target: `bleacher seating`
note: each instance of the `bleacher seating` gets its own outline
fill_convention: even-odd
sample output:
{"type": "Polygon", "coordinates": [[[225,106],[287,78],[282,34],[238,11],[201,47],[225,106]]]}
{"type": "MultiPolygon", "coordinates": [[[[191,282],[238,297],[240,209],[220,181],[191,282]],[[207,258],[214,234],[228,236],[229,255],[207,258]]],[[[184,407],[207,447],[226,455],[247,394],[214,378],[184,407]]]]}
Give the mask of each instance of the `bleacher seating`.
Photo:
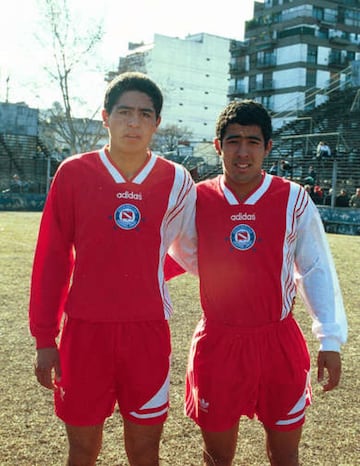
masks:
{"type": "Polygon", "coordinates": [[[303,183],[306,178],[310,164],[317,172],[317,183],[326,189],[332,187],[333,179],[334,160],[336,160],[336,179],[335,188],[338,192],[342,187],[351,192],[360,185],[360,108],[351,108],[357,92],[357,88],[349,88],[342,91],[332,92],[327,102],[310,111],[302,113],[298,118],[283,126],[280,130],[276,131],[273,138],[274,142],[272,152],[264,167],[268,168],[274,160],[281,160],[286,159],[292,166],[292,179],[303,183]],[[325,140],[329,145],[332,151],[332,157],[328,160],[319,160],[316,156],[316,148],[319,140],[325,140]]]}
{"type": "Polygon", "coordinates": [[[33,136],[13,134],[0,134],[0,193],[12,192],[45,193],[48,181],[48,176],[53,174],[58,164],[52,159],[49,151],[41,140],[37,136],[33,136]]]}

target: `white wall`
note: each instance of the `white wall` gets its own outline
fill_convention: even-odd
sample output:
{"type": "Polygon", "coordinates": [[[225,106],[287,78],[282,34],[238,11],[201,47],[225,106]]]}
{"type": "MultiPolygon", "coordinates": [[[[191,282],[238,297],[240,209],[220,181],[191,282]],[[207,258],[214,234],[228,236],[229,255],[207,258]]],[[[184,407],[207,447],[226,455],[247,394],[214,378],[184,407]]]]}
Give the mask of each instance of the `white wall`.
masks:
{"type": "Polygon", "coordinates": [[[317,70],[316,85],[318,88],[322,88],[327,86],[329,84],[330,78],[330,72],[325,70],[317,70]]]}
{"type": "Polygon", "coordinates": [[[276,50],[277,65],[289,64],[301,61],[306,62],[307,58],[307,45],[305,44],[290,45],[292,46],[281,47],[276,50]]]}
{"type": "Polygon", "coordinates": [[[293,68],[291,69],[276,71],[274,71],[273,76],[274,81],[275,79],[277,89],[285,88],[295,86],[306,86],[306,68],[293,68]]]}
{"type": "Polygon", "coordinates": [[[319,46],[318,49],[318,64],[323,65],[328,65],[328,61],[329,57],[330,49],[329,47],[325,47],[319,46]]]}
{"type": "Polygon", "coordinates": [[[157,83],[161,88],[164,94],[164,106],[162,114],[162,126],[169,125],[182,125],[192,131],[194,140],[212,140],[215,132],[215,121],[218,114],[227,103],[227,95],[229,83],[229,66],[230,60],[229,39],[205,34],[192,35],[185,39],[174,38],[156,34],[154,38],[154,45],[147,60],[146,68],[148,73],[157,83]]]}
{"type": "Polygon", "coordinates": [[[277,112],[288,111],[294,109],[299,109],[303,108],[305,100],[304,93],[300,92],[290,92],[288,93],[274,95],[274,107],[273,109],[275,113],[277,112]]]}

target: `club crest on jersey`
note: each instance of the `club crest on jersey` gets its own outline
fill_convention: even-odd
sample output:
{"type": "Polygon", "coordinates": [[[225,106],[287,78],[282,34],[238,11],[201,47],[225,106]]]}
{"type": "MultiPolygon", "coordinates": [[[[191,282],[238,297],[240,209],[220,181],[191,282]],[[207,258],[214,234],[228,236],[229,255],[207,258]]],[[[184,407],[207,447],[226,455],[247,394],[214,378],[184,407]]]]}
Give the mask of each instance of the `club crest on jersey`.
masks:
{"type": "Polygon", "coordinates": [[[230,240],[233,247],[239,250],[247,250],[251,248],[254,244],[256,239],[256,235],[254,230],[249,226],[245,224],[240,224],[233,228],[230,235],[230,240]]]}
{"type": "Polygon", "coordinates": [[[136,228],[140,221],[141,217],[140,212],[137,207],[131,204],[123,204],[117,208],[114,214],[114,219],[118,227],[119,227],[125,230],[130,230],[136,228]]]}

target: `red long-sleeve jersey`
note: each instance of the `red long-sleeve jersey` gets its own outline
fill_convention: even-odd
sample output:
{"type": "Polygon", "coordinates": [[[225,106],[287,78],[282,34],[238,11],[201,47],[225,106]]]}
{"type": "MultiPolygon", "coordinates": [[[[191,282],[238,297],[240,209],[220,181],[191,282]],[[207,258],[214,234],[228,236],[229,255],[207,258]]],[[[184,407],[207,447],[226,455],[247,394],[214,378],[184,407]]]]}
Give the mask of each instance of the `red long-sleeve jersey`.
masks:
{"type": "Polygon", "coordinates": [[[166,319],[170,316],[172,309],[163,273],[163,262],[170,244],[177,241],[185,252],[195,233],[193,223],[196,193],[192,179],[184,168],[150,153],[148,161],[134,178],[127,180],[112,163],[105,150],[77,155],[66,159],[59,168],[52,183],[42,216],[33,267],[29,313],[31,334],[36,338],[38,347],[54,346],[64,311],[73,318],[96,322],[140,321],[166,319]]]}
{"type": "MultiPolygon", "coordinates": [[[[193,246],[193,256],[197,253],[201,302],[205,318],[218,322],[248,327],[264,325],[282,320],[291,312],[298,291],[313,319],[313,332],[321,342],[321,349],[338,351],[347,338],[347,321],[341,292],[335,267],[319,213],[315,205],[301,186],[288,180],[263,173],[261,184],[241,202],[225,183],[223,175],[197,184],[196,226],[198,235],[193,246]]],[[[192,267],[175,244],[169,253],[183,269],[191,271],[192,267]]],[[[166,272],[168,278],[180,272],[168,259],[166,272]]]]}

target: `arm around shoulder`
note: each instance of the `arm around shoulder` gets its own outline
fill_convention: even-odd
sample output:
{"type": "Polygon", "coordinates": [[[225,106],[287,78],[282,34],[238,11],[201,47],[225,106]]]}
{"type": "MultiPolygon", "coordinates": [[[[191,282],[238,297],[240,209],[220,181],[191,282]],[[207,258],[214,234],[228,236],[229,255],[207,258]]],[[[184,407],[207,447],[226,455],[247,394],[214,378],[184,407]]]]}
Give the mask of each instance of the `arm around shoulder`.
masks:
{"type": "MultiPolygon", "coordinates": [[[[188,179],[188,188],[186,196],[184,199],[181,215],[181,221],[176,236],[170,246],[165,264],[166,269],[165,274],[168,279],[187,271],[197,276],[198,271],[197,262],[197,237],[195,221],[196,209],[196,188],[192,179],[188,179]]],[[[189,173],[185,172],[188,178],[190,177],[189,173]]]]}

